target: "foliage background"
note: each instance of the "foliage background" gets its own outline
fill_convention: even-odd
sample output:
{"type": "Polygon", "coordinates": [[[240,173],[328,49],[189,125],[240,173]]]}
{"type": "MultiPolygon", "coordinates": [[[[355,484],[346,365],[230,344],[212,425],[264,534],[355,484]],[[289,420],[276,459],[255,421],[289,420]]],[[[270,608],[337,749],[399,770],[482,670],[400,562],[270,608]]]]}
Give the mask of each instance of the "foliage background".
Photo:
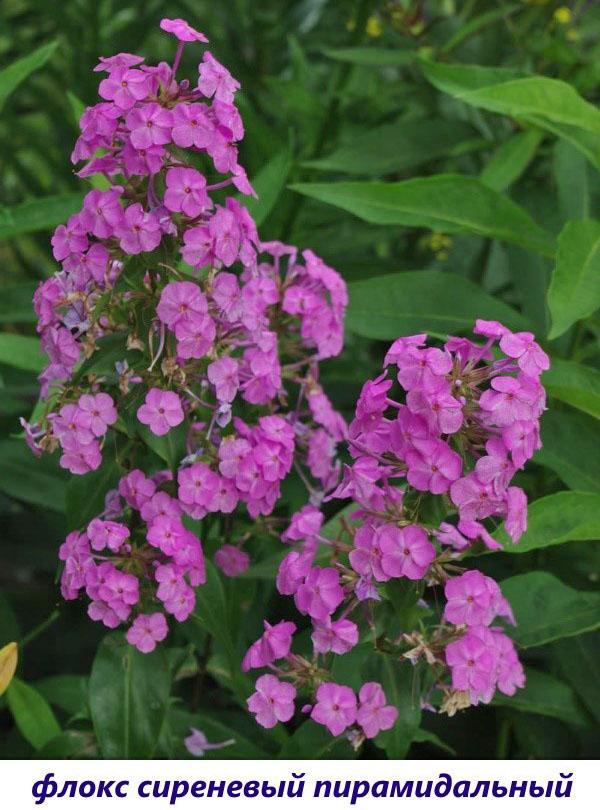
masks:
{"type": "MultiPolygon", "coordinates": [[[[138,0],[63,0],[59,7],[42,0],[4,0],[0,7],[0,64],[4,67],[54,41],[34,58],[41,64],[6,96],[12,75],[0,72],[0,587],[0,644],[21,641],[18,676],[25,684],[10,704],[0,697],[0,757],[108,755],[101,728],[92,733],[87,681],[104,630],[88,620],[80,603],[61,603],[56,583],[56,552],[66,530],[94,496],[94,480],[68,482],[52,457],[35,461],[21,443],[17,417],[30,414],[37,397],[36,374],[43,364],[36,347],[31,297],[37,283],[55,270],[49,246],[50,229],[78,207],[82,189],[68,162],[81,104],[96,103],[95,57],[124,50],[168,59],[171,43],[156,28],[161,16],[183,16],[209,35],[213,52],[243,84],[242,108],[246,129],[241,159],[263,193],[256,211],[264,238],[280,238],[313,249],[344,274],[352,292],[345,355],[326,364],[324,381],[337,406],[350,413],[362,380],[377,373],[385,342],[411,331],[464,331],[480,313],[535,332],[555,363],[544,379],[552,398],[543,422],[544,448],[519,478],[531,501],[550,498],[534,509],[527,552],[482,556],[477,565],[500,580],[525,574],[528,594],[511,587],[531,637],[520,636],[524,661],[531,670],[526,692],[450,719],[425,712],[400,749],[414,757],[590,757],[599,754],[600,645],[593,631],[600,625],[600,455],[598,451],[600,392],[598,223],[591,222],[600,194],[600,113],[580,100],[598,98],[600,6],[587,2],[447,0],[350,3],[343,0],[138,0]],[[566,81],[579,96],[556,84],[514,89],[508,70],[566,81]],[[459,63],[503,71],[451,70],[446,65],[459,63]],[[428,177],[405,186],[377,186],[428,177]]],[[[210,597],[221,612],[214,626],[226,627],[232,638],[211,640],[206,625],[182,629],[167,662],[174,679],[169,727],[153,750],[156,756],[185,756],[181,740],[192,719],[212,739],[237,738],[225,756],[350,756],[350,747],[301,731],[291,737],[257,730],[237,704],[223,649],[237,656],[257,634],[257,616],[284,617],[270,580],[277,543],[265,538],[253,576],[234,582],[213,581],[210,597]]],[[[116,675],[106,648],[94,667],[96,715],[118,699],[99,686],[116,675]]],[[[284,493],[289,509],[301,505],[293,480],[284,493]]],[[[183,67],[193,74],[195,53],[190,46],[183,67]]],[[[138,673],[140,685],[155,680],[155,669],[138,673]]],[[[385,751],[370,745],[363,756],[385,756],[385,751]]]]}

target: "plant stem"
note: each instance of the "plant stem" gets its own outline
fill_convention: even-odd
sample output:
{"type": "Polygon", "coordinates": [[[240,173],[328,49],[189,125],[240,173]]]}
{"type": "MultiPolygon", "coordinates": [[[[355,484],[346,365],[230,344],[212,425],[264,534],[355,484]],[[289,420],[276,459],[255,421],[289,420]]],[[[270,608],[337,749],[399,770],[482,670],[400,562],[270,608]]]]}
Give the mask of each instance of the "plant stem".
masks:
{"type": "Polygon", "coordinates": [[[59,610],[55,609],[45,620],[23,637],[19,644],[19,648],[22,649],[29,643],[41,634],[59,618],[60,614],[59,610]]]}

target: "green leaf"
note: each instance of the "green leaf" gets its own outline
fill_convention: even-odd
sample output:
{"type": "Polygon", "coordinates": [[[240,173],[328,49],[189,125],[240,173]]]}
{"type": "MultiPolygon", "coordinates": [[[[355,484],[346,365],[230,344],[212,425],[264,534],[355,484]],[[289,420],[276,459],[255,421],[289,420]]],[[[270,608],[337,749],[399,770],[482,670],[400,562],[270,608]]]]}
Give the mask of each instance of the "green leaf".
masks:
{"type": "Polygon", "coordinates": [[[285,148],[278,153],[263,166],[256,176],[252,178],[252,184],[259,198],[257,199],[245,196],[237,196],[241,203],[246,207],[258,227],[264,223],[275,206],[285,186],[292,164],[291,154],[289,148],[285,148]]]}
{"type": "Polygon", "coordinates": [[[190,618],[197,623],[217,640],[222,647],[225,654],[232,686],[238,697],[244,700],[249,694],[246,680],[242,675],[240,668],[241,661],[236,653],[234,641],[234,634],[227,603],[225,591],[220,575],[214,565],[207,559],[206,564],[207,582],[196,589],[196,607],[190,618]]]}
{"type": "Polygon", "coordinates": [[[368,67],[388,67],[403,66],[411,63],[414,59],[417,53],[415,49],[392,49],[364,47],[350,47],[348,48],[326,48],[322,49],[322,53],[329,58],[337,61],[348,62],[352,64],[368,67]]]}
{"type": "Polygon", "coordinates": [[[17,678],[13,678],[6,694],[8,705],[16,725],[20,732],[35,750],[41,749],[53,738],[60,733],[61,729],[50,707],[43,696],[36,689],[17,678]]]}
{"type": "Polygon", "coordinates": [[[600,371],[589,366],[565,360],[553,359],[549,370],[543,374],[541,380],[548,393],[552,396],[596,418],[600,418],[600,371]]]}
{"type": "Polygon", "coordinates": [[[561,335],[577,321],[591,315],[600,305],[600,222],[592,220],[569,221],[559,235],[557,245],[556,264],[548,291],[548,304],[552,319],[552,327],[548,338],[553,339],[561,335]]]}
{"type": "Polygon", "coordinates": [[[587,634],[560,640],[552,648],[561,673],[576,691],[596,720],[600,723],[600,649],[597,634],[587,634]]]}
{"type": "Polygon", "coordinates": [[[33,297],[37,284],[29,282],[21,282],[21,283],[3,286],[2,295],[0,299],[0,323],[35,323],[37,320],[37,316],[33,308],[33,297]]]}
{"type": "Polygon", "coordinates": [[[399,712],[397,720],[391,730],[381,732],[375,739],[375,744],[385,750],[389,759],[402,759],[406,757],[419,726],[421,715],[418,684],[414,680],[419,678],[416,668],[405,659],[397,659],[387,655],[380,654],[377,670],[379,675],[376,679],[381,682],[388,703],[395,706],[399,712]]]}
{"type": "Polygon", "coordinates": [[[499,8],[493,8],[467,20],[465,24],[461,25],[444,44],[439,51],[445,55],[466,39],[486,27],[500,20],[504,20],[512,13],[521,7],[517,4],[503,6],[499,8]]]}
{"type": "Polygon", "coordinates": [[[490,188],[498,192],[502,192],[518,179],[526,169],[535,155],[538,147],[543,137],[543,133],[535,129],[530,129],[515,134],[500,146],[486,165],[480,175],[480,181],[490,188]]]}
{"type": "Polygon", "coordinates": [[[65,487],[68,474],[57,466],[57,458],[44,455],[37,459],[22,440],[15,439],[0,440],[0,490],[15,499],[61,513],[65,511],[65,487]]]}
{"type": "Polygon", "coordinates": [[[498,320],[515,330],[527,328],[525,319],[505,303],[488,295],[477,285],[466,278],[454,274],[431,270],[400,272],[353,282],[348,285],[350,300],[345,324],[349,330],[364,337],[392,340],[399,336],[412,334],[422,331],[440,334],[471,331],[477,318],[498,320]]]}
{"type": "Polygon", "coordinates": [[[437,118],[414,120],[401,120],[375,128],[355,137],[348,143],[341,146],[331,154],[317,160],[309,161],[303,164],[310,168],[361,175],[381,175],[404,170],[449,154],[455,154],[475,145],[480,147],[485,144],[472,127],[464,122],[437,118]]]}
{"type": "Polygon", "coordinates": [[[83,197],[82,193],[64,193],[53,197],[33,198],[11,208],[0,207],[0,239],[7,239],[27,233],[50,229],[66,221],[71,214],[75,213],[81,208],[83,197]]]}
{"type": "Polygon", "coordinates": [[[81,675],[61,674],[47,677],[35,682],[35,687],[45,698],[51,704],[61,709],[71,716],[87,712],[88,696],[88,683],[87,678],[81,675]]]}
{"type": "Polygon", "coordinates": [[[4,332],[0,334],[0,363],[2,363],[23,370],[38,373],[44,368],[48,361],[47,357],[42,353],[39,338],[4,332]]]}
{"type": "Polygon", "coordinates": [[[422,60],[421,65],[424,75],[438,89],[469,105],[520,119],[548,130],[572,143],[600,168],[600,146],[598,142],[600,133],[600,110],[580,97],[572,86],[562,81],[542,76],[520,76],[513,71],[500,68],[489,68],[476,65],[439,64],[422,60]]]}
{"type": "Polygon", "coordinates": [[[576,591],[551,574],[540,570],[517,575],[504,580],[500,584],[503,595],[508,599],[515,615],[517,626],[507,631],[517,644],[525,648],[543,645],[560,638],[572,636],[587,632],[600,627],[600,593],[585,591],[576,591]]]}
{"type": "Polygon", "coordinates": [[[104,759],[152,759],[164,721],[169,700],[170,684],[170,674],[166,656],[162,647],[157,647],[152,653],[144,654],[128,644],[123,636],[115,633],[109,635],[100,643],[92,666],[89,687],[91,713],[96,735],[104,759]]]}
{"type": "Polygon", "coordinates": [[[97,469],[82,475],[72,476],[67,484],[66,495],[67,527],[69,531],[82,528],[94,517],[103,511],[105,496],[109,489],[116,487],[121,474],[121,470],[110,456],[109,451],[105,449],[103,462],[97,469]]]}
{"type": "Polygon", "coordinates": [[[169,715],[169,722],[171,733],[175,744],[174,759],[193,757],[183,745],[184,738],[190,734],[191,728],[197,728],[205,734],[210,743],[222,743],[229,740],[235,740],[234,744],[221,749],[206,752],[204,759],[266,759],[269,755],[259,747],[246,731],[244,721],[249,720],[254,723],[247,715],[239,718],[243,731],[232,723],[232,713],[220,708],[214,714],[207,710],[202,709],[194,713],[178,710],[170,710],[169,715]]]}
{"type": "Polygon", "coordinates": [[[567,684],[544,672],[530,668],[526,668],[526,684],[524,689],[518,689],[514,696],[509,697],[497,691],[492,701],[492,705],[505,706],[514,710],[547,716],[580,726],[590,726],[589,719],[581,707],[573,691],[567,684]]]}
{"type": "Polygon", "coordinates": [[[588,171],[588,165],[584,156],[571,144],[564,140],[558,140],[554,146],[552,157],[553,178],[556,189],[561,217],[561,221],[587,219],[590,215],[590,195],[588,171]]]}
{"type": "MultiPolygon", "coordinates": [[[[590,450],[600,446],[600,427],[597,422],[583,414],[550,410],[543,415],[541,426],[541,438],[543,446],[535,455],[532,460],[553,470],[569,488],[586,492],[600,491],[600,455],[590,450]]],[[[600,531],[600,520],[597,529],[600,531]]]]}
{"type": "Polygon", "coordinates": [[[427,743],[444,751],[451,756],[457,756],[456,750],[447,744],[435,733],[419,727],[415,732],[412,742],[415,743],[427,743]]]}
{"type": "Polygon", "coordinates": [[[489,188],[476,178],[462,175],[443,174],[397,182],[356,182],[295,184],[290,187],[299,193],[343,209],[370,223],[382,225],[398,225],[427,228],[448,233],[466,232],[515,243],[533,251],[552,256],[554,252],[554,238],[537,225],[526,211],[508,198],[489,188]]]}
{"type": "Polygon", "coordinates": [[[26,56],[14,62],[5,68],[0,73],[0,112],[11,93],[32,73],[44,65],[53,54],[58,44],[57,40],[42,46],[26,56]]]}
{"type": "Polygon", "coordinates": [[[518,543],[513,544],[503,528],[498,529],[493,535],[503,546],[505,552],[514,553],[525,553],[533,550],[575,541],[594,540],[600,536],[600,493],[561,491],[541,498],[529,505],[528,514],[528,527],[518,543]]]}
{"type": "Polygon", "coordinates": [[[346,739],[334,737],[325,727],[307,719],[291,736],[282,747],[277,758],[290,760],[299,759],[309,759],[313,760],[324,759],[350,759],[356,756],[346,739]]]}
{"type": "Polygon", "coordinates": [[[137,427],[137,432],[147,446],[164,461],[165,461],[172,471],[176,471],[180,461],[186,455],[185,448],[187,429],[185,422],[170,430],[164,436],[157,436],[147,427],[138,422],[137,427]]]}

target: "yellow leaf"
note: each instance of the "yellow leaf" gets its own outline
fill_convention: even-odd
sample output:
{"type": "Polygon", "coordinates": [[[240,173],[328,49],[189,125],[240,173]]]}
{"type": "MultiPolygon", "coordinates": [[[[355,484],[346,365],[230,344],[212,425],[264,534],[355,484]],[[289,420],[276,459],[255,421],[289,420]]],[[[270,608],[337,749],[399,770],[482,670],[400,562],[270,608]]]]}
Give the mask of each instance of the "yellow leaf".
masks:
{"type": "Polygon", "coordinates": [[[18,656],[18,648],[16,642],[11,642],[0,649],[0,696],[4,693],[8,687],[14,675],[17,666],[18,656]]]}

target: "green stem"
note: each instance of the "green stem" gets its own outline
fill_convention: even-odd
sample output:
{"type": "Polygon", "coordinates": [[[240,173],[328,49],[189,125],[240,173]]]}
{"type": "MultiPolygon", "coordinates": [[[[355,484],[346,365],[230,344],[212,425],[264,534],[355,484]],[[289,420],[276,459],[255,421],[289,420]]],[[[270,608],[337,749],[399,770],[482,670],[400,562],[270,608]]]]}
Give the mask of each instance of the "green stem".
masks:
{"type": "MultiPolygon", "coordinates": [[[[334,70],[330,81],[327,93],[327,104],[322,123],[307,153],[303,156],[303,160],[309,160],[319,156],[326,141],[336,126],[342,92],[352,73],[353,67],[352,63],[348,62],[337,66],[334,70]]],[[[356,26],[350,40],[350,46],[356,46],[362,40],[367,20],[374,0],[359,0],[356,18],[356,26]]],[[[290,241],[302,204],[302,198],[299,194],[295,194],[287,218],[282,227],[282,241],[290,241]]],[[[299,179],[310,180],[315,172],[309,172],[305,177],[299,179]]]]}
{"type": "Polygon", "coordinates": [[[22,649],[29,643],[41,634],[59,618],[60,614],[59,610],[56,609],[41,623],[27,634],[27,635],[23,637],[19,644],[19,648],[22,649]]]}
{"type": "Polygon", "coordinates": [[[496,759],[503,760],[508,759],[512,727],[512,723],[510,719],[505,717],[500,722],[496,747],[496,759]]]}

